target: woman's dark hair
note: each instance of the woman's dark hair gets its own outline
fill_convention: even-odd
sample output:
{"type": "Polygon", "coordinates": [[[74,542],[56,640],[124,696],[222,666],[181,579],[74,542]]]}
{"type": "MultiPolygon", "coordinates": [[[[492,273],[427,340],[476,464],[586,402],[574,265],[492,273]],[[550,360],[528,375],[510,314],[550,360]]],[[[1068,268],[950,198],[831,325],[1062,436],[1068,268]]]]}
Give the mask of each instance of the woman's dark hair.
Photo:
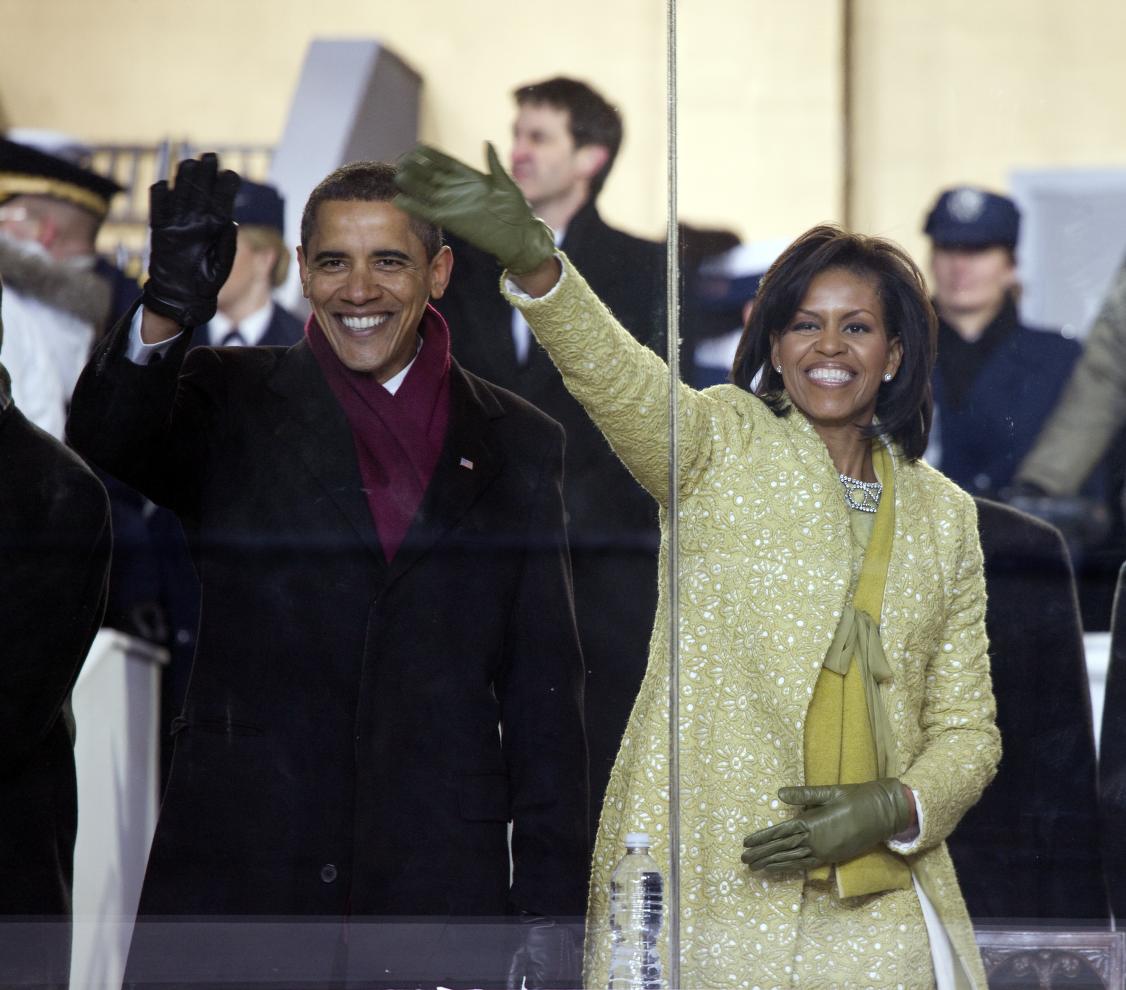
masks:
{"type": "Polygon", "coordinates": [[[780,375],[771,362],[771,343],[787,329],[815,277],[828,270],[839,269],[874,280],[883,309],[884,325],[890,339],[900,339],[903,357],[893,381],[880,385],[875,412],[879,422],[864,430],[866,436],[891,435],[909,460],[917,460],[926,449],[933,415],[932,376],[936,350],[937,318],[928,297],[923,275],[904,250],[888,240],[849,233],[834,225],[819,225],[803,234],[778,258],[761,281],[736,352],[732,374],[732,382],[762,398],[777,416],[787,415],[791,409],[780,375]]]}

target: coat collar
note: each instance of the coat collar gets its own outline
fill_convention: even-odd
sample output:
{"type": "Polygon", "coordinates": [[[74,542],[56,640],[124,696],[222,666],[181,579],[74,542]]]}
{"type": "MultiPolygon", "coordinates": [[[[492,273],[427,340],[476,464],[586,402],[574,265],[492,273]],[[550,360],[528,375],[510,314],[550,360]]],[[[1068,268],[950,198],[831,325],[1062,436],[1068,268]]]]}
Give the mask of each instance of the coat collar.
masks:
{"type": "Polygon", "coordinates": [[[468,374],[453,360],[450,372],[450,414],[445,443],[427,490],[397,554],[388,568],[362,487],[351,430],[307,343],[303,340],[282,355],[268,385],[285,400],[285,411],[273,433],[279,442],[294,449],[347,520],[357,536],[385,570],[386,581],[394,581],[430,551],[434,544],[460,521],[501,470],[504,458],[491,433],[491,421],[505,415],[502,406],[480,380],[468,374]]]}
{"type": "Polygon", "coordinates": [[[593,200],[588,199],[576,212],[572,217],[566,228],[561,248],[569,252],[589,238],[592,233],[606,226],[602,220],[593,200]]]}

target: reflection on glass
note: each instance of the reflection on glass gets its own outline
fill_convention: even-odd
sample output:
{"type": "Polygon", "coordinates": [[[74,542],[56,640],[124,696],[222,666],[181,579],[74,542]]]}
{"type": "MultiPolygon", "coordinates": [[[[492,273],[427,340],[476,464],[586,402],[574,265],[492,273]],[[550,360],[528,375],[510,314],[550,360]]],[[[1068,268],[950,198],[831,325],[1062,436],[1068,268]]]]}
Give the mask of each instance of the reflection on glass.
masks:
{"type": "MultiPolygon", "coordinates": [[[[751,299],[767,269],[803,229],[829,218],[903,242],[944,292],[923,217],[942,189],[1009,194],[1022,217],[1005,317],[1059,346],[1025,367],[1011,337],[984,332],[1004,384],[990,386],[986,358],[939,349],[938,403],[953,379],[980,391],[995,421],[1028,435],[962,476],[933,459],[975,495],[986,588],[984,615],[1004,758],[994,782],[956,824],[922,787],[923,830],[946,839],[987,968],[1000,982],[1057,963],[1106,986],[1120,985],[1126,950],[1104,896],[1123,914],[1122,651],[1110,628],[1123,549],[1121,450],[1121,184],[1119,4],[1111,0],[1047,19],[1012,0],[970,10],[954,0],[915,6],[868,3],[715,3],[679,12],[676,122],[666,189],[664,3],[572,4],[545,35],[542,18],[510,10],[488,22],[455,4],[413,21],[352,0],[314,11],[250,0],[213,19],[138,18],[130,5],[63,2],[7,9],[0,123],[32,126],[9,137],[54,159],[44,176],[25,152],[0,151],[0,275],[13,406],[0,397],[6,628],[2,698],[10,703],[0,823],[4,892],[0,966],[65,984],[72,908],[74,986],[112,985],[123,969],[159,802],[167,797],[152,862],[175,881],[145,893],[152,964],[137,979],[315,982],[331,977],[447,984],[539,980],[544,957],[576,975],[588,876],[580,847],[602,819],[589,945],[598,985],[607,874],[626,853],[625,830],[649,829],[667,888],[662,940],[682,936],[685,968],[727,986],[768,981],[776,957],[783,979],[849,961],[793,948],[818,930],[812,880],[797,911],[724,929],[715,919],[773,883],[736,860],[744,836],[800,814],[771,804],[779,787],[804,783],[808,702],[837,616],[798,614],[800,576],[838,563],[843,602],[868,535],[855,514],[813,553],[795,545],[725,474],[679,503],[666,478],[696,471],[722,395],[652,388],[650,359],[606,368],[634,433],[611,449],[515,309],[498,294],[499,267],[466,244],[452,243],[453,269],[399,245],[370,269],[370,288],[350,296],[358,246],[348,241],[310,259],[284,273],[310,190],[346,159],[394,159],[418,137],[478,165],[483,137],[632,339],[666,355],[665,318],[678,327],[680,378],[699,389],[728,382],[751,299]],[[243,175],[232,269],[211,319],[184,315],[192,330],[151,366],[108,344],[114,395],[102,420],[85,417],[85,385],[72,409],[79,448],[121,444],[137,467],[99,475],[110,496],[115,546],[105,623],[74,682],[101,593],[103,521],[71,507],[75,487],[103,506],[82,469],[20,417],[61,438],[69,395],[91,342],[131,306],[147,268],[148,184],[209,147],[243,175]],[[456,391],[415,397],[431,419],[380,420],[384,394],[323,370],[342,351],[371,371],[422,369],[433,356],[405,330],[438,292],[454,358],[502,438],[476,447],[457,429],[456,391]],[[310,304],[328,350],[297,343],[309,380],[266,371],[260,346],[303,342],[310,304]],[[196,373],[134,443],[133,403],[168,388],[178,366],[196,373]],[[589,799],[575,764],[578,671],[584,670],[589,799]],[[652,491],[664,492],[666,606],[656,612],[658,527],[652,491]],[[666,303],[665,203],[683,313],[666,303]],[[670,855],[679,784],[684,788],[683,876],[670,855]],[[579,105],[556,101],[558,79],[589,83],[579,105]],[[717,777],[744,790],[699,806],[717,777]],[[90,76],[90,52],[129,49],[90,76]],[[670,721],[687,760],[679,773],[669,747],[670,721]],[[625,119],[620,154],[612,121],[601,96],[625,119]],[[166,21],[190,63],[168,56],[166,21]],[[685,437],[670,441],[670,393],[685,437]],[[114,262],[90,271],[94,240],[114,262]],[[67,170],[94,168],[126,191],[67,170]],[[562,423],[561,435],[508,391],[562,423]],[[646,441],[644,465],[617,460],[646,441]],[[733,938],[754,943],[731,965],[733,938]],[[735,549],[698,523],[704,512],[735,549]],[[661,793],[642,801],[638,774],[661,793]],[[47,504],[69,521],[44,523],[47,504]]],[[[894,678],[879,688],[894,724],[928,637],[899,618],[953,600],[957,568],[927,570],[923,534],[905,551],[901,510],[888,589],[908,602],[878,624],[894,678]]],[[[970,442],[995,443],[977,406],[946,406],[931,439],[970,442]]],[[[774,510],[803,489],[795,468],[763,502],[774,510]]],[[[385,210],[346,210],[369,233],[385,210]]],[[[908,941],[923,945],[913,907],[908,941]]]]}

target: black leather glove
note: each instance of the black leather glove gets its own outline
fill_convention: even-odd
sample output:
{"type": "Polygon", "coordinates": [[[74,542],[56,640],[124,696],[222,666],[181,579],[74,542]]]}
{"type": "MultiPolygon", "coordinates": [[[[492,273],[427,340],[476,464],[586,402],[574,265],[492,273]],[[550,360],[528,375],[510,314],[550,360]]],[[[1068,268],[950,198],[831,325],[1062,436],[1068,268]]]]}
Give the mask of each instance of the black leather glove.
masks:
{"type": "Polygon", "coordinates": [[[522,941],[513,954],[506,983],[507,990],[520,990],[522,985],[529,990],[572,990],[582,985],[582,953],[575,932],[569,927],[547,917],[527,915],[520,920],[522,941]]]}
{"type": "Polygon", "coordinates": [[[188,159],[179,163],[175,185],[170,189],[165,179],[155,183],[150,190],[151,253],[148,279],[143,290],[143,305],[154,313],[173,319],[182,327],[189,328],[205,324],[215,314],[217,294],[229,275],[235,254],[237,225],[232,221],[233,201],[240,182],[239,176],[229,169],[219,172],[217,156],[208,152],[200,160],[188,159]]]}

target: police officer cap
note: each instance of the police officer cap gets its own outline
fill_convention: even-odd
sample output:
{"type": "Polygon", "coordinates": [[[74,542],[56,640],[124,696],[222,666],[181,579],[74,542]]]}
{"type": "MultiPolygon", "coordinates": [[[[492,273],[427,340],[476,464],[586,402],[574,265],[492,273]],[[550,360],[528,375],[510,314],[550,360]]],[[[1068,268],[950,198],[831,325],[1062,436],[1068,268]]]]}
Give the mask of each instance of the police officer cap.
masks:
{"type": "Polygon", "coordinates": [[[1010,198],[973,187],[964,186],[947,190],[942,193],[927,217],[924,232],[931,237],[933,244],[938,247],[981,247],[997,245],[1015,249],[1019,234],[1020,214],[1014,202],[1010,198]]]}
{"type": "Polygon", "coordinates": [[[240,185],[234,201],[233,218],[239,224],[274,228],[280,233],[284,233],[284,200],[275,187],[243,179],[240,185]]]}
{"type": "Polygon", "coordinates": [[[44,196],[77,205],[102,219],[107,215],[111,198],[123,188],[110,178],[100,175],[63,158],[5,138],[0,138],[0,203],[20,195],[44,196]]]}

